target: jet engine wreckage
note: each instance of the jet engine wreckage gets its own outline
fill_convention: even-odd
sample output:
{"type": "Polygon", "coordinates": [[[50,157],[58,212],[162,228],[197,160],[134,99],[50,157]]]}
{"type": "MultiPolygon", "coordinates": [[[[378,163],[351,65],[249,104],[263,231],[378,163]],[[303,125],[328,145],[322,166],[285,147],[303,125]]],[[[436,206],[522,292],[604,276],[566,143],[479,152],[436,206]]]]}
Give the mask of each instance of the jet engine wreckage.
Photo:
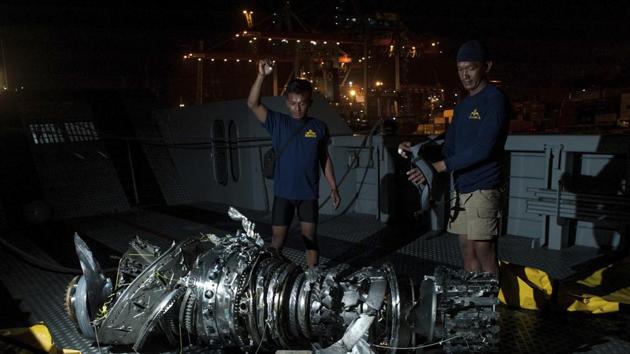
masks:
{"type": "Polygon", "coordinates": [[[95,341],[100,345],[131,346],[140,353],[153,340],[167,341],[171,350],[185,346],[213,349],[239,349],[244,352],[270,352],[279,349],[308,349],[321,353],[375,353],[425,347],[441,344],[446,352],[482,352],[495,350],[498,342],[497,303],[498,284],[496,278],[488,274],[438,267],[433,276],[425,276],[421,282],[414,284],[412,279],[397,277],[391,265],[364,267],[341,277],[333,271],[316,268],[304,270],[285,259],[277,257],[263,247],[263,240],[254,230],[255,225],[235,209],[230,207],[229,217],[242,223],[243,230],[220,238],[212,234],[190,238],[162,252],[156,247],[138,238],[132,241],[128,250],[120,260],[115,279],[106,278],[87,245],[75,234],[75,246],[84,274],[71,280],[66,293],[65,309],[82,335],[95,341]]]}

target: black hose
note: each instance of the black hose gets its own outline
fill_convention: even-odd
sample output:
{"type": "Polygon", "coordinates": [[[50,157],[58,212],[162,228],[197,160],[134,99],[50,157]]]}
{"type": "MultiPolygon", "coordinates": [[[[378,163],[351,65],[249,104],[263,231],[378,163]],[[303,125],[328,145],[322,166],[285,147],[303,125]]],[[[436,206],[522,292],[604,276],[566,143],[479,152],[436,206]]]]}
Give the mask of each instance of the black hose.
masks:
{"type": "MultiPolygon", "coordinates": [[[[22,250],[8,242],[8,241],[0,237],[0,244],[12,251],[17,255],[19,260],[35,266],[43,270],[55,273],[70,274],[83,274],[83,271],[81,269],[65,267],[51,262],[45,261],[39,258],[34,256],[27,252],[22,250]]],[[[109,268],[102,270],[104,273],[114,271],[118,268],[109,268]]]]}

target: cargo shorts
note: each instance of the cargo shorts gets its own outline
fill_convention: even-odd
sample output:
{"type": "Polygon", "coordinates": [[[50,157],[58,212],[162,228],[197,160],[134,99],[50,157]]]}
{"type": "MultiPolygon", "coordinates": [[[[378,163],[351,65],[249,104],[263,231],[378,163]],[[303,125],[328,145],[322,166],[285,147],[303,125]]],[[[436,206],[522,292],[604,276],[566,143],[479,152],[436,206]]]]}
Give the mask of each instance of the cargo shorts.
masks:
{"type": "Polygon", "coordinates": [[[460,235],[467,235],[468,240],[487,241],[493,240],[499,235],[502,213],[502,200],[503,192],[499,189],[491,189],[489,190],[479,190],[469,193],[453,193],[451,200],[451,205],[449,219],[447,227],[448,232],[460,235]]]}

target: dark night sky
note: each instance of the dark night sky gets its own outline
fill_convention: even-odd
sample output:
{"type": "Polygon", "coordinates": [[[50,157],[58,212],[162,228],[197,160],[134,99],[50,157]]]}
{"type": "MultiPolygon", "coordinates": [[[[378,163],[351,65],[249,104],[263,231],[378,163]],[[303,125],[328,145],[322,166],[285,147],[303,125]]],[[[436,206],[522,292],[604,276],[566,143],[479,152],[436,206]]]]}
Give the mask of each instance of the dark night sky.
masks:
{"type": "MultiPolygon", "coordinates": [[[[75,88],[140,88],[150,86],[157,92],[168,96],[184,83],[181,55],[192,50],[202,38],[208,47],[218,46],[234,33],[246,27],[241,11],[245,8],[255,11],[254,21],[260,21],[282,7],[285,1],[225,1],[152,3],[60,1],[47,1],[40,4],[32,1],[0,4],[0,35],[4,44],[10,86],[24,86],[28,89],[75,88]]],[[[430,1],[292,1],[292,9],[311,29],[330,34],[335,6],[341,6],[348,15],[394,12],[401,14],[402,22],[416,37],[440,40],[444,49],[444,55],[435,66],[446,81],[454,79],[455,71],[442,73],[452,64],[453,53],[463,40],[474,37],[485,40],[494,51],[497,63],[494,75],[513,87],[529,89],[599,85],[630,86],[630,6],[611,1],[553,1],[553,6],[547,1],[475,1],[465,2],[452,0],[430,1]]],[[[271,21],[265,21],[260,26],[265,27],[271,21]]]]}

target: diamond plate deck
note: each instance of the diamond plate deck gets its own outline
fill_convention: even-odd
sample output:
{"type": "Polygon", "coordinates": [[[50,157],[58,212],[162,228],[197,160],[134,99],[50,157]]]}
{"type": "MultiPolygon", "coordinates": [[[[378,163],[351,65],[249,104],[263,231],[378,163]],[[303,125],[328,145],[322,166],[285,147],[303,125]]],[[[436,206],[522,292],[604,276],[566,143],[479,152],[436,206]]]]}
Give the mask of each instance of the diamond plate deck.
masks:
{"type": "MultiPolygon", "coordinates": [[[[389,226],[376,224],[372,217],[354,216],[335,219],[320,227],[321,264],[341,270],[357,266],[390,261],[399,274],[419,279],[422,275],[430,273],[437,264],[462,266],[456,235],[407,230],[403,227],[392,231],[389,226]],[[348,232],[354,225],[355,231],[373,229],[377,231],[356,237],[348,232]]],[[[625,353],[630,351],[630,315],[626,313],[592,316],[579,313],[560,313],[517,310],[501,306],[499,310],[501,314],[501,352],[528,353],[540,352],[587,353],[625,353]]],[[[225,216],[206,207],[202,212],[189,213],[195,209],[161,210],[144,210],[72,220],[72,226],[88,238],[101,244],[113,253],[125,251],[129,240],[137,235],[159,245],[168,245],[198,232],[233,233],[235,225],[224,220],[225,216]]],[[[62,303],[63,292],[70,276],[48,272],[21,262],[0,248],[0,264],[1,280],[13,299],[20,300],[22,311],[29,313],[28,322],[44,321],[48,324],[55,340],[61,346],[78,349],[85,353],[97,353],[98,349],[78,335],[63,312],[62,303]]],[[[599,256],[594,250],[586,247],[569,248],[565,251],[551,251],[540,248],[531,248],[529,240],[519,237],[505,236],[500,239],[499,246],[500,257],[509,261],[540,267],[557,279],[574,274],[580,266],[599,256]]],[[[297,235],[291,235],[283,252],[286,257],[302,267],[306,267],[303,248],[297,235]]],[[[24,239],[17,245],[45,259],[52,260],[34,243],[24,239]]],[[[265,212],[251,218],[258,223],[257,229],[268,241],[269,224],[264,222],[265,212]]],[[[202,348],[185,348],[184,352],[193,353],[207,352],[202,348]]]]}
{"type": "MultiPolygon", "coordinates": [[[[20,310],[29,314],[28,319],[30,324],[44,322],[48,327],[55,343],[60,347],[79,350],[83,353],[99,353],[98,348],[92,348],[92,342],[78,335],[75,327],[64,312],[63,303],[65,288],[73,275],[60,274],[44,271],[29,264],[20,261],[3,249],[0,252],[0,279],[9,291],[12,298],[20,301],[20,310]]],[[[20,249],[29,249],[33,255],[49,262],[55,262],[36,246],[26,239],[18,241],[12,240],[20,249]]]]}

